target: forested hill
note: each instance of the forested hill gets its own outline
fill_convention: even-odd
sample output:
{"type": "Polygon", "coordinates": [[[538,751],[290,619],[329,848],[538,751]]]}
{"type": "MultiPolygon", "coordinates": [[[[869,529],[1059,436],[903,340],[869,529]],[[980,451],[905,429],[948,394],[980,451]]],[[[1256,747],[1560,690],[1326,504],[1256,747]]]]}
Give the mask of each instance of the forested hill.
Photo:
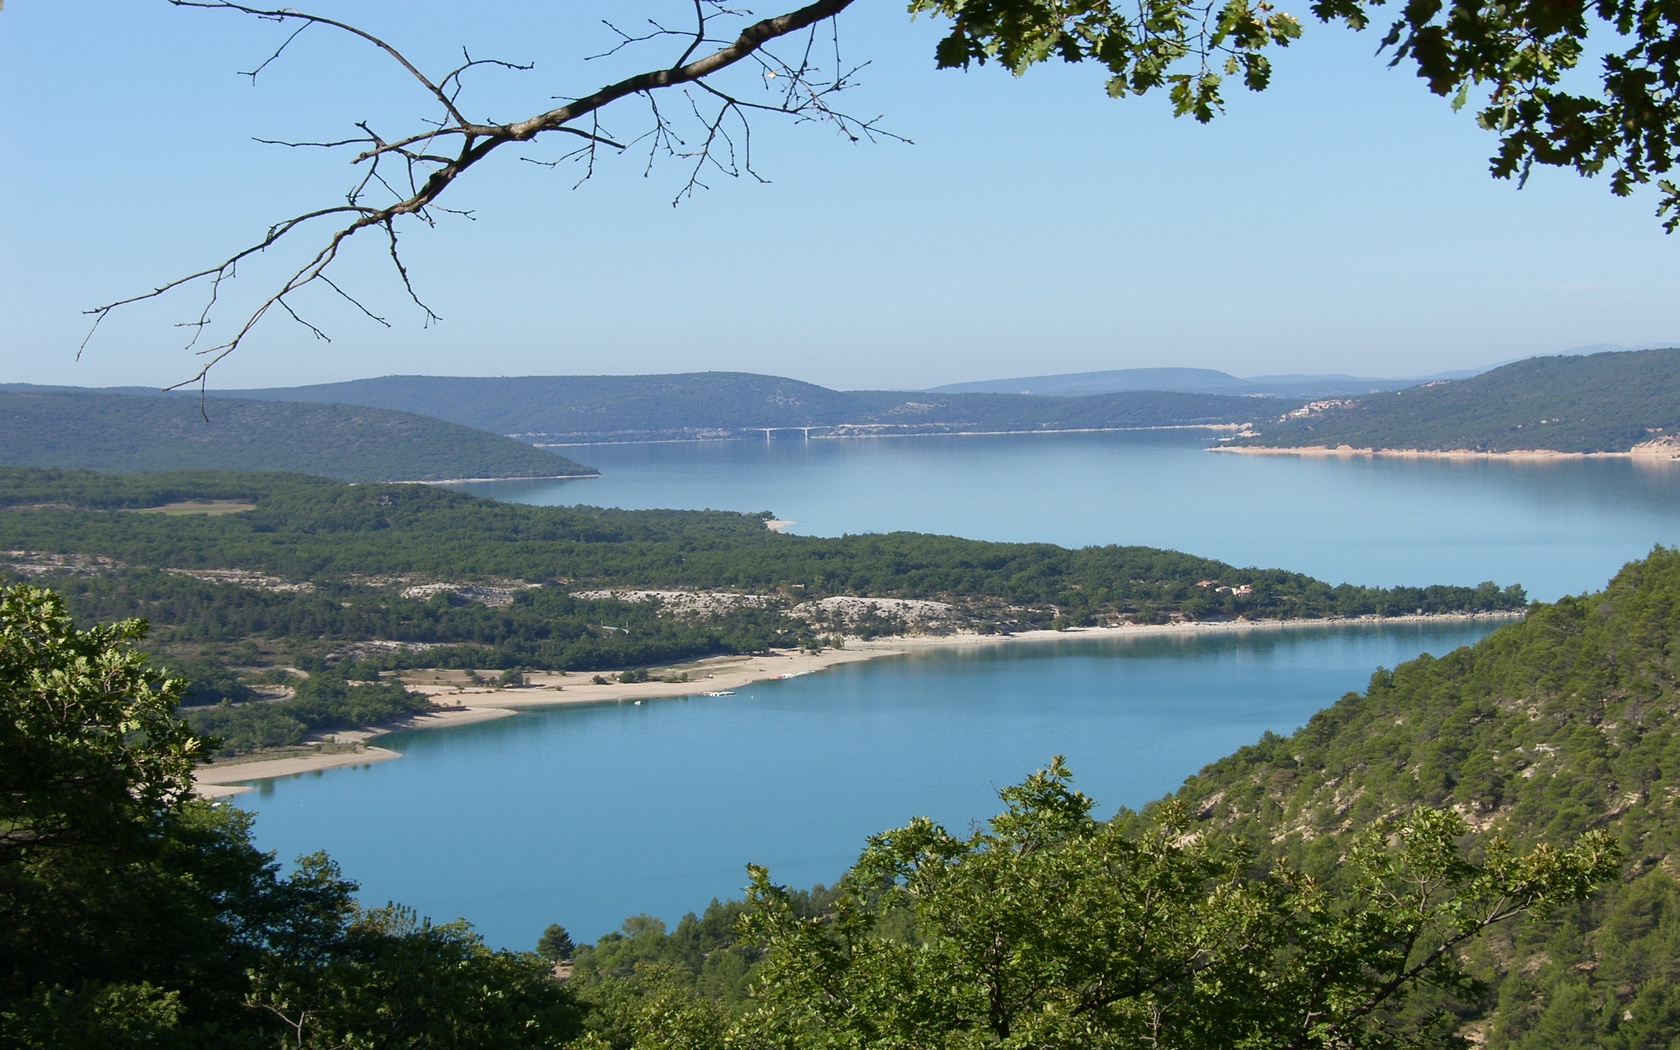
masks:
{"type": "Polygon", "coordinates": [[[1203,394],[1129,392],[1075,398],[1002,394],[948,394],[865,391],[841,392],[790,379],[744,373],[710,372],[647,376],[540,376],[509,378],[395,376],[316,386],[236,392],[241,396],[281,401],[340,402],[416,412],[537,443],[761,437],[765,428],[815,428],[815,434],[926,434],[1200,425],[1249,422],[1294,407],[1298,402],[1203,394]]]}
{"type": "Polygon", "coordinates": [[[424,414],[496,433],[534,439],[585,440],[597,436],[664,438],[679,436],[715,436],[749,427],[799,427],[825,424],[869,413],[871,406],[847,395],[798,380],[731,372],[710,372],[665,375],[478,377],[394,376],[319,385],[234,392],[239,396],[274,400],[361,404],[424,414]]]}
{"type": "Polygon", "coordinates": [[[1260,424],[1258,435],[1233,441],[1232,445],[1290,448],[1323,446],[1333,448],[1496,452],[1547,450],[1572,453],[1627,452],[1641,444],[1680,436],[1680,348],[1527,359],[1466,379],[1438,382],[1397,392],[1364,396],[1356,400],[1311,406],[1306,412],[1260,424]]]}
{"type": "Polygon", "coordinates": [[[446,667],[571,669],[643,668],[703,656],[815,644],[839,634],[881,635],[910,630],[1007,632],[1021,629],[1167,620],[1506,611],[1524,607],[1522,589],[1495,585],[1377,588],[1327,583],[1284,570],[1245,568],[1155,548],[1109,546],[1072,550],[1047,544],[994,543],[909,533],[821,538],[774,533],[760,515],[513,505],[426,485],[345,485],[303,476],[203,472],[154,475],[0,469],[0,580],[39,582],[63,592],[78,616],[96,620],[141,615],[153,622],[153,641],[172,656],[207,657],[246,667],[265,663],[296,666],[366,649],[381,668],[446,667]],[[614,589],[706,593],[706,601],[684,601],[684,593],[619,598],[614,589]]]}
{"type": "Polygon", "coordinates": [[[1624,879],[1581,907],[1565,910],[1516,940],[1493,941],[1480,959],[1483,975],[1494,982],[1476,1024],[1491,1047],[1531,1050],[1671,1047],[1680,1036],[1680,688],[1680,552],[1659,549],[1644,561],[1628,565],[1603,592],[1533,607],[1525,621],[1503,627],[1478,644],[1436,659],[1425,657],[1375,675],[1366,694],[1350,694],[1289,737],[1270,736],[1205,769],[1177,794],[1206,823],[1236,830],[1267,855],[1282,853],[1324,875],[1334,872],[1346,847],[1346,833],[1369,826],[1378,818],[1418,806],[1452,806],[1477,826],[1522,846],[1562,843],[1590,828],[1607,827],[1620,838],[1628,863],[1624,879]]]}
{"type": "Polygon", "coordinates": [[[182,396],[144,396],[87,391],[45,391],[14,388],[0,391],[0,464],[125,472],[206,469],[299,472],[347,481],[440,480],[459,478],[545,477],[593,473],[592,468],[500,435],[412,413],[347,405],[291,404],[216,397],[201,412],[198,398],[182,396]]]}
{"type": "Polygon", "coordinates": [[[1411,387],[1435,379],[1460,378],[1474,371],[1443,373],[1412,379],[1377,378],[1334,374],[1263,375],[1244,378],[1207,368],[1151,367],[1036,376],[959,383],[933,388],[933,393],[1026,393],[1063,396],[1075,396],[1124,391],[1172,391],[1203,394],[1255,395],[1284,398],[1313,398],[1344,397],[1411,387]]]}

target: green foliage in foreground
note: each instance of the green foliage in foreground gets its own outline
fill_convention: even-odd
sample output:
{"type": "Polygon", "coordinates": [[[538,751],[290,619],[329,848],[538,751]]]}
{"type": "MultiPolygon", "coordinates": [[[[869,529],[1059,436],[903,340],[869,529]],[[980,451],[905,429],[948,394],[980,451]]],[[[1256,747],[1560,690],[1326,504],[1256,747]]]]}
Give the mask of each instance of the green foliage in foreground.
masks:
{"type": "Polygon", "coordinates": [[[832,918],[817,923],[800,917],[762,870],[755,870],[744,927],[766,955],[755,989],[764,1005],[744,1022],[766,1046],[838,1045],[925,1047],[1128,1047],[1156,1045],[1190,1048],[1378,1047],[1430,1037],[1446,1016],[1409,1017],[1402,1011],[1411,992],[1422,984],[1469,993],[1456,951],[1488,928],[1513,917],[1581,898],[1618,869],[1617,854],[1607,835],[1590,833],[1569,849],[1516,855],[1493,842],[1479,861],[1467,860],[1459,844],[1466,825],[1452,813],[1425,810],[1372,829],[1349,845],[1352,891],[1332,897],[1314,880],[1283,867],[1255,876],[1247,851],[1217,836],[1193,836],[1183,811],[1162,809],[1154,826],[1139,834],[1090,817],[1093,801],[1070,788],[1060,762],[1001,794],[1008,808],[983,828],[959,837],[924,819],[875,837],[844,881],[832,918]],[[896,917],[908,922],[904,932],[882,928],[896,917]]]}
{"type": "Polygon", "coordinates": [[[345,1047],[554,1047],[578,1032],[579,1009],[536,956],[489,951],[464,924],[432,925],[400,909],[363,910],[349,896],[354,889],[324,857],[307,858],[290,878],[250,842],[248,815],[192,799],[187,791],[197,742],[168,712],[183,683],[156,673],[134,649],[137,623],[77,631],[48,592],[20,586],[0,592],[0,924],[0,1048],[198,1048],[345,1047]]]}
{"type": "MultiPolygon", "coordinates": [[[[672,930],[659,918],[642,914],[626,919],[620,930],[607,933],[594,944],[578,945],[573,952],[573,986],[587,1002],[608,1001],[622,995],[625,981],[658,973],[657,983],[717,1004],[725,1014],[739,1013],[749,1005],[751,979],[763,953],[742,936],[742,921],[748,912],[747,902],[713,900],[700,914],[687,913],[672,930]]],[[[840,891],[818,886],[809,891],[781,890],[781,905],[803,920],[812,922],[832,913],[840,891]]]]}
{"type": "MultiPolygon", "coordinates": [[[[1436,961],[1452,969],[1363,1015],[1364,1037],[1451,1046],[1455,1030],[1501,1050],[1644,1050],[1680,1042],[1680,888],[1672,863],[1680,848],[1675,778],[1680,766],[1680,552],[1660,549],[1624,569],[1602,593],[1533,607],[1527,619],[1442,658],[1424,657],[1375,675],[1366,694],[1350,694],[1289,738],[1273,734],[1202,771],[1169,800],[1101,826],[1078,819],[1079,836],[1102,844],[1058,860],[1042,858],[1045,839],[1010,838],[997,821],[988,832],[958,838],[922,822],[878,838],[839,889],[842,902],[824,904],[819,920],[778,903],[781,892],[758,880],[751,919],[758,942],[712,933],[744,903],[716,903],[669,935],[642,921],[605,942],[619,975],[631,956],[634,981],[586,980],[589,998],[615,1004],[612,1018],[645,1018],[625,1004],[681,1002],[714,957],[744,957],[750,986],[776,958],[802,960],[753,1000],[713,988],[714,1013],[693,1015],[700,1030],[720,1032],[757,1007],[802,1032],[797,1045],[937,1045],[911,1011],[934,1008],[941,1031],[967,1031],[982,1045],[992,1022],[987,976],[1009,977],[997,989],[1012,1031],[1102,1014],[1062,980],[1105,943],[1141,951],[1148,938],[1107,933],[1125,915],[1128,880],[1088,880],[1079,866],[1106,855],[1139,866],[1164,850],[1186,850],[1219,876],[1205,885],[1278,903],[1314,885],[1328,911],[1284,910],[1278,921],[1341,921],[1372,900],[1398,901],[1375,887],[1400,874],[1408,856],[1376,849],[1388,830],[1400,831],[1414,861],[1485,881],[1493,870],[1517,875],[1516,857],[1543,866],[1602,832],[1630,862],[1619,878],[1582,901],[1562,900],[1521,924],[1494,926],[1436,961]],[[826,1042],[813,1032],[828,1025],[852,1033],[868,1022],[872,1036],[826,1042]],[[929,985],[935,960],[967,981],[929,985]],[[804,998],[778,999],[789,979],[804,982],[804,998]],[[1070,955],[1049,953],[1058,936],[1070,955]],[[988,942],[1010,948],[988,958],[988,942]]],[[[1241,1046],[1244,998],[1220,1006],[1225,990],[1246,987],[1285,1014],[1301,990],[1285,966],[1255,992],[1250,971],[1195,997],[1224,1025],[1216,1037],[1241,1046]]],[[[1200,935],[1196,926],[1162,926],[1157,953],[1128,972],[1143,979],[1200,935]]],[[[1456,921],[1495,914],[1472,893],[1446,910],[1456,921]]],[[[1213,931],[1230,898],[1210,896],[1193,914],[1213,931]]],[[[1394,956],[1367,948],[1343,960],[1377,968],[1398,965],[1394,956]]],[[[1197,980],[1192,965],[1149,987],[1172,992],[1197,980]]],[[[1131,1002],[1165,1025],[1174,1012],[1145,996],[1131,1002]]],[[[1210,940],[1196,960],[1218,974],[1220,941],[1210,940]]],[[[1098,1045],[1108,1035],[1094,1030],[1052,1045],[1098,1045]]],[[[1288,1046],[1295,1037],[1273,1029],[1257,1045],[1288,1046]]],[[[1320,989],[1352,971],[1327,964],[1320,989]]],[[[1356,984],[1336,996],[1343,1009],[1357,1000],[1356,984]]],[[[1433,924],[1436,947],[1455,935],[1433,924]]],[[[620,1026],[612,1046],[633,1045],[620,1026]]]]}
{"type": "Polygon", "coordinates": [[[168,808],[190,790],[192,765],[201,752],[200,742],[172,714],[186,683],[153,670],[131,644],[144,633],[144,623],[131,619],[78,632],[57,595],[31,588],[0,589],[0,738],[0,868],[26,854],[80,846],[118,851],[146,835],[146,825],[156,811],[168,808]]]}
{"type": "Polygon", "coordinates": [[[1092,800],[1072,790],[1060,762],[1001,793],[1008,809],[983,828],[959,837],[924,819],[874,837],[834,891],[791,893],[754,868],[748,901],[713,905],[668,935],[659,921],[642,915],[579,955],[575,984],[587,1005],[588,1046],[1026,1048],[1134,1047],[1233,1048],[1447,1046],[1458,1019],[1436,1003],[1442,990],[1472,1001],[1481,987],[1463,968],[1460,951],[1491,928],[1583,897],[1618,869],[1618,852],[1608,836],[1592,832],[1568,849],[1516,853],[1493,841],[1473,859],[1462,844],[1467,828],[1455,813],[1427,810],[1377,825],[1347,844],[1350,884],[1340,894],[1283,865],[1268,871],[1233,837],[1192,833],[1188,814],[1169,807],[1145,828],[1091,819],[1092,800]],[[1434,1000],[1414,1009],[1413,994],[1427,987],[1434,1000]]]}
{"type": "Polygon", "coordinates": [[[1375,820],[1416,807],[1449,807],[1521,847],[1558,846],[1588,828],[1606,828],[1632,863],[1623,880],[1584,904],[1558,910],[1543,922],[1495,936],[1474,954],[1473,972],[1493,987],[1473,1012],[1493,1049],[1671,1047],[1680,1030],[1680,890],[1672,860],[1680,853],[1680,816],[1675,787],[1680,761],[1680,552],[1662,548],[1623,569],[1603,592],[1534,607],[1525,621],[1504,627],[1477,644],[1437,659],[1426,656],[1374,676],[1367,692],[1344,697],[1290,737],[1270,736],[1206,768],[1175,796],[1175,804],[1200,815],[1202,827],[1236,834],[1260,852],[1333,880],[1349,834],[1375,820]]]}
{"type": "MultiPolygon", "coordinates": [[[[1394,66],[1409,67],[1438,96],[1476,107],[1477,123],[1499,139],[1490,167],[1495,177],[1525,180],[1535,164],[1573,169],[1584,176],[1608,172],[1611,192],[1621,197],[1654,182],[1665,230],[1680,228],[1680,187],[1670,174],[1680,159],[1680,64],[1674,60],[1680,13],[1663,0],[1603,0],[1570,4],[1411,3],[1394,10],[1372,0],[1317,0],[1308,8],[1317,20],[1359,30],[1388,23],[1377,48],[1394,66]],[[1584,60],[1596,67],[1596,79],[1583,68],[1584,60]]],[[[1018,75],[1045,61],[1092,63],[1105,70],[1110,97],[1162,92],[1176,113],[1207,121],[1223,110],[1225,89],[1233,82],[1258,92],[1270,84],[1272,55],[1303,32],[1297,17],[1264,0],[1232,0],[1216,8],[1182,0],[1159,0],[1140,6],[1095,0],[911,0],[911,12],[948,17],[951,28],[935,49],[941,69],[994,61],[1018,75]]]]}
{"type": "Polygon", "coordinates": [[[510,438],[413,413],[344,405],[291,404],[221,398],[204,403],[187,396],[141,396],[97,391],[0,390],[0,464],[129,472],[202,469],[300,472],[350,481],[539,477],[592,473],[591,468],[510,438]]]}
{"type": "Polygon", "coordinates": [[[1347,446],[1358,449],[1468,450],[1482,452],[1545,450],[1575,453],[1624,452],[1643,442],[1680,435],[1680,349],[1531,358],[1472,377],[1387,393],[1366,395],[1351,403],[1303,417],[1262,424],[1260,435],[1231,443],[1266,447],[1347,446]]]}

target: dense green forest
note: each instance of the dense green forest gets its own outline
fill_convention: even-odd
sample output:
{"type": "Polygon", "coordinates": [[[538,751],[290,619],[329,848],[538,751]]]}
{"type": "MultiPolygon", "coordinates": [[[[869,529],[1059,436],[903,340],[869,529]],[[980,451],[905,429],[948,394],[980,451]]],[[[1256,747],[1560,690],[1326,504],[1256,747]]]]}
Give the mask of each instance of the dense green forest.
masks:
{"type": "Polygon", "coordinates": [[[397,376],[305,387],[240,391],[240,396],[274,400],[362,404],[424,414],[492,432],[539,442],[576,442],[755,436],[756,429],[781,427],[843,428],[846,433],[896,432],[941,433],[1143,427],[1250,422],[1300,403],[1211,394],[1130,392],[1071,398],[994,394],[869,391],[841,392],[790,379],[742,373],[709,372],[650,376],[544,376],[509,378],[397,376]]]}
{"type": "Polygon", "coordinates": [[[1510,364],[1470,378],[1435,383],[1392,393],[1361,396],[1357,401],[1261,424],[1257,436],[1237,439],[1231,444],[1267,447],[1347,446],[1358,449],[1466,450],[1484,452],[1543,450],[1578,453],[1627,451],[1640,443],[1680,435],[1680,348],[1572,356],[1538,357],[1510,364]]]}
{"type": "MultiPolygon", "coordinates": [[[[1520,588],[1334,586],[1285,570],[1245,568],[1154,547],[1102,546],[1073,550],[1049,544],[997,543],[911,533],[871,534],[824,538],[784,534],[764,527],[768,516],[706,511],[630,511],[585,507],[540,507],[501,503],[446,489],[417,485],[344,485],[320,479],[280,475],[175,474],[128,478],[74,472],[0,470],[0,548],[110,558],[130,569],[247,570],[289,581],[370,581],[380,574],[416,574],[454,582],[490,578],[546,584],[558,592],[601,587],[680,587],[780,593],[803,601],[832,594],[970,601],[977,612],[1001,609],[1000,627],[1017,614],[1058,615],[1083,624],[1109,617],[1355,616],[1516,609],[1524,604],[1520,588]],[[137,506],[147,492],[167,493],[171,500],[251,500],[254,508],[237,514],[165,516],[109,508],[137,506]]],[[[539,599],[520,593],[511,604],[539,599]]]]}
{"type": "Polygon", "coordinates": [[[1472,647],[1385,671],[1290,738],[1270,736],[1211,767],[1146,812],[1098,821],[1059,760],[1001,794],[1005,809],[985,825],[954,833],[923,819],[873,837],[836,887],[790,892],[758,868],[746,901],[715,903],[671,928],[643,915],[589,947],[550,926],[534,953],[490,952],[463,923],[434,925],[397,906],[365,909],[329,858],[308,857],[290,877],[250,845],[248,817],[191,800],[184,786],[204,745],[169,716],[185,683],[163,677],[136,650],[138,622],[76,631],[56,597],[23,586],[0,590],[0,908],[0,1046],[564,1047],[601,1048],[1011,1047],[1376,1048],[1460,1045],[1463,1033],[1497,1047],[1667,1047],[1680,1035],[1672,770],[1680,755],[1672,720],[1680,700],[1671,641],[1680,625],[1680,554],[1662,549],[1620,574],[1606,592],[1542,607],[1472,647]]]}
{"type": "Polygon", "coordinates": [[[1265,857],[1280,856],[1329,878],[1351,832],[1383,816],[1421,806],[1452,807],[1477,827],[1519,846],[1558,845],[1589,828],[1606,828],[1617,837],[1628,863],[1621,880],[1582,905],[1561,909],[1534,926],[1490,940],[1473,958],[1489,990],[1466,1016],[1494,1047],[1527,1050],[1670,1047],[1680,1038],[1680,875],[1675,866],[1680,840],[1680,659],[1680,551],[1661,549],[1619,573],[1604,592],[1533,607],[1525,621],[1505,626],[1475,646],[1378,672],[1365,693],[1348,695],[1289,737],[1270,736],[1205,769],[1174,797],[1202,826],[1235,832],[1265,857]]]}
{"type": "Polygon", "coordinates": [[[203,404],[194,396],[148,396],[86,391],[12,389],[0,391],[0,465],[129,472],[203,469],[304,472],[345,481],[438,480],[465,478],[544,477],[594,473],[589,467],[503,436],[407,412],[338,404],[287,404],[218,397],[203,404]]]}
{"type": "Polygon", "coordinates": [[[949,604],[948,615],[918,629],[998,631],[1173,619],[1281,618],[1512,611],[1525,604],[1520,586],[1371,588],[1327,583],[1284,570],[1244,568],[1154,548],[991,543],[909,533],[821,538],[782,534],[765,528],[765,515],[512,505],[422,485],[351,485],[294,475],[194,472],[151,475],[0,469],[0,578],[49,584],[65,596],[76,615],[95,621],[141,615],[151,621],[153,643],[173,660],[192,660],[196,704],[227,702],[241,715],[198,713],[196,724],[240,749],[288,744],[349,718],[350,693],[254,704],[230,668],[300,667],[313,674],[349,660],[365,680],[387,671],[425,667],[602,671],[665,665],[701,657],[827,644],[846,634],[889,635],[911,629],[889,609],[851,620],[810,603],[831,596],[925,599],[949,604]],[[658,601],[619,601],[596,594],[604,588],[656,588],[758,595],[763,599],[695,616],[658,601]],[[229,503],[235,513],[162,515],[143,510],[180,502],[229,503]]]}

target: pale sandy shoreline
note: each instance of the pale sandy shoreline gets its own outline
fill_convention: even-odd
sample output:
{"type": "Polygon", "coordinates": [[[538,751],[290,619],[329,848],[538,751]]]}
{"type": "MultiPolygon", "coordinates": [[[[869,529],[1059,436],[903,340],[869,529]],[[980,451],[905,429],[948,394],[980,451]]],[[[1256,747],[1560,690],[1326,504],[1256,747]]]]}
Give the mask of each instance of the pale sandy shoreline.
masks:
{"type": "MultiPolygon", "coordinates": [[[[1230,422],[1218,423],[1120,427],[1099,427],[993,431],[859,432],[813,435],[803,440],[849,440],[882,437],[900,438],[1043,435],[1191,430],[1239,430],[1252,424],[1230,422]]],[[[758,440],[751,437],[729,436],[725,437],[692,437],[643,440],[622,440],[533,443],[536,448],[587,448],[591,446],[696,443],[711,443],[729,441],[758,440]]],[[[828,429],[852,426],[861,424],[832,424],[828,429]]],[[[798,427],[772,429],[803,429],[798,427]]]]}
{"type": "Polygon", "coordinates": [[[250,782],[396,759],[401,753],[367,743],[391,732],[447,728],[513,715],[522,709],[581,704],[630,703],[701,696],[713,692],[735,691],[762,682],[802,676],[846,664],[907,654],[912,651],[1099,638],[1117,638],[1312,629],[1419,622],[1520,619],[1522,613],[1480,613],[1375,617],[1203,622],[1029,631],[1006,635],[967,634],[893,637],[870,640],[848,639],[845,648],[819,651],[779,650],[764,654],[713,658],[682,665],[691,681],[593,684],[593,672],[530,672],[525,687],[503,689],[410,683],[410,688],[433,696],[441,706],[432,712],[387,725],[332,734],[333,743],[355,745],[358,750],[212,763],[195,772],[195,788],[201,796],[218,797],[250,790],[250,782]]]}
{"type": "Polygon", "coordinates": [[[419,480],[401,480],[383,483],[394,484],[413,484],[444,485],[478,483],[505,481],[532,481],[563,480],[590,478],[598,478],[602,476],[598,470],[587,473],[486,478],[466,478],[419,480]]]}
{"type": "Polygon", "coordinates": [[[1355,448],[1351,446],[1306,446],[1296,447],[1215,445],[1208,451],[1253,455],[1290,455],[1308,457],[1382,457],[1432,459],[1502,459],[1525,460],[1586,459],[1629,459],[1643,461],[1663,461],[1680,459],[1680,452],[1671,447],[1636,446],[1633,450],[1618,452],[1569,452],[1541,449],[1494,452],[1463,449],[1449,450],[1355,448]]]}

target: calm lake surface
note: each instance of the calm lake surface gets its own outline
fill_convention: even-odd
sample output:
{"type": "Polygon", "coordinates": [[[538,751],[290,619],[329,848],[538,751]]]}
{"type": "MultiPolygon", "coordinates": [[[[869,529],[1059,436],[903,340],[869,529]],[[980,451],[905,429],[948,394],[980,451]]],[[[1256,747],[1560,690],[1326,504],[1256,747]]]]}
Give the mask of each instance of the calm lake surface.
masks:
{"type": "Polygon", "coordinates": [[[1428,460],[1251,456],[1208,453],[1209,431],[1182,431],[878,439],[791,440],[588,446],[560,450],[603,471],[600,478],[465,485],[467,491],[516,502],[764,511],[798,522],[791,531],[815,535],[912,530],[994,540],[1052,542],[1068,546],[1138,544],[1179,550],[1243,566],[1280,567],[1328,580],[1375,585],[1496,582],[1522,584],[1540,601],[1599,588],[1622,563],[1647,554],[1654,543],[1680,543],[1680,463],[1627,460],[1428,460]]]}
{"type": "MultiPolygon", "coordinates": [[[[717,896],[738,895],[749,860],[793,886],[834,879],[870,835],[925,813],[959,829],[996,811],[995,792],[1063,753],[1103,814],[1161,796],[1203,765],[1271,730],[1286,733],[1382,667],[1473,642],[1493,625],[1462,622],[1048,642],[911,654],[749,688],[732,697],[549,709],[453,730],[387,738],[402,760],[266,782],[237,803],[258,812],[257,842],[285,858],[324,847],[362,884],[366,902],[402,901],[440,920],[465,915],[496,945],[527,948],[551,921],[590,941],[636,912],[674,920],[717,896]]],[[[595,446],[566,451],[606,472],[598,479],[460,486],[499,499],[545,504],[772,510],[809,535],[910,529],[997,540],[1145,544],[1356,583],[1520,582],[1541,600],[1597,588],[1625,561],[1680,539],[1680,466],[1619,460],[1485,461],[1324,459],[1207,454],[1205,431],[1139,433],[595,446]]]]}
{"type": "Polygon", "coordinates": [[[799,886],[832,881],[855,858],[866,836],[925,813],[958,830],[997,811],[996,789],[1019,781],[1060,752],[1103,815],[1166,794],[1199,767],[1272,729],[1287,732],[1348,690],[1364,688],[1374,668],[1473,642],[1493,625],[1460,622],[1048,642],[917,653],[749,687],[730,697],[550,708],[452,730],[409,733],[386,738],[402,759],[267,782],[236,801],[259,812],[257,841],[285,857],[325,847],[362,886],[366,901],[399,900],[437,918],[469,917],[493,944],[527,948],[550,921],[589,941],[643,911],[673,921],[715,897],[739,896],[747,861],[769,865],[776,881],[799,886]]]}

